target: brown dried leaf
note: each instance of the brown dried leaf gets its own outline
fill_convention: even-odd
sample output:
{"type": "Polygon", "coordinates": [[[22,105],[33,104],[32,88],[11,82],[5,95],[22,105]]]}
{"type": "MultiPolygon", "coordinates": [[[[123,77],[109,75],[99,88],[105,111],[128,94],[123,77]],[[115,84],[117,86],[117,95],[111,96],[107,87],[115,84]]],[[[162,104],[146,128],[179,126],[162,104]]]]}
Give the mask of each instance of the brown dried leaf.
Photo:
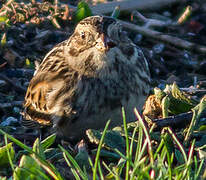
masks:
{"type": "Polygon", "coordinates": [[[155,96],[156,95],[150,95],[147,99],[145,103],[144,108],[143,115],[149,117],[151,119],[161,118],[162,114],[162,110],[161,106],[160,101],[157,100],[155,96]]]}

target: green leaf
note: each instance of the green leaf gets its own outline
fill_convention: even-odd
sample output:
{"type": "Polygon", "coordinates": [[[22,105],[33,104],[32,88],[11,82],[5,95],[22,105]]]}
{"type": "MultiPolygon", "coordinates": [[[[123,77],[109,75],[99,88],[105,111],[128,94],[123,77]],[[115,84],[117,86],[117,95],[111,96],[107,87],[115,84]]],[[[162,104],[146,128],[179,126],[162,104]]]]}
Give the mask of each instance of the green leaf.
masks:
{"type": "Polygon", "coordinates": [[[41,145],[44,150],[45,150],[51,146],[55,141],[56,137],[56,134],[53,134],[47,137],[47,138],[42,141],[41,140],[41,145]]]}
{"type": "Polygon", "coordinates": [[[33,62],[31,62],[28,58],[26,59],[25,60],[25,65],[30,68],[35,69],[35,66],[33,62]]]}
{"type": "Polygon", "coordinates": [[[192,109],[193,113],[193,116],[189,127],[187,133],[185,137],[185,142],[187,142],[188,141],[191,134],[193,130],[197,125],[199,123],[197,123],[202,113],[202,112],[206,110],[206,94],[201,100],[199,104],[192,109]]]}
{"type": "Polygon", "coordinates": [[[25,60],[25,64],[28,66],[32,65],[31,64],[30,60],[28,58],[25,60]]]}
{"type": "Polygon", "coordinates": [[[12,136],[8,134],[1,129],[0,128],[0,133],[4,135],[7,135],[8,138],[22,148],[32,154],[35,153],[34,159],[35,157],[35,159],[48,173],[49,174],[53,177],[53,179],[57,180],[61,180],[63,179],[60,174],[52,164],[42,159],[42,157],[41,157],[29,147],[24,144],[20,141],[16,139],[12,136]]]}
{"type": "Polygon", "coordinates": [[[92,12],[89,6],[86,2],[82,1],[78,3],[77,8],[77,9],[74,13],[74,19],[76,23],[77,23],[83,19],[89,16],[92,16],[92,12]]]}
{"type": "Polygon", "coordinates": [[[162,100],[161,105],[162,103],[162,112],[163,118],[169,117],[168,116],[168,111],[170,104],[170,99],[167,94],[162,100]]]}
{"type": "Polygon", "coordinates": [[[155,89],[154,87],[154,92],[155,96],[157,99],[157,101],[158,99],[160,103],[162,99],[164,99],[162,98],[166,96],[166,93],[160,89],[156,87],[155,89]]]}
{"type": "Polygon", "coordinates": [[[13,148],[12,143],[10,143],[0,148],[0,165],[1,167],[5,167],[9,165],[9,158],[7,152],[8,151],[9,151],[11,159],[12,160],[14,159],[15,153],[14,149],[13,148]]]}
{"type": "Polygon", "coordinates": [[[14,179],[15,180],[27,179],[32,180],[37,180],[46,179],[42,177],[39,173],[41,171],[43,171],[40,166],[32,157],[25,155],[23,155],[20,161],[20,163],[18,167],[16,167],[16,168],[13,175],[14,179]]]}
{"type": "MultiPolygon", "coordinates": [[[[118,131],[110,130],[108,130],[105,135],[105,137],[103,143],[103,147],[104,147],[110,150],[118,149],[120,152],[124,152],[125,146],[125,141],[124,139],[118,131]]],[[[90,129],[89,128],[86,132],[87,136],[92,143],[99,144],[102,136],[102,132],[98,130],[90,129]]]]}
{"type": "Polygon", "coordinates": [[[6,16],[0,16],[0,24],[2,23],[7,24],[5,25],[9,27],[10,26],[9,22],[9,18],[6,16]]]}
{"type": "Polygon", "coordinates": [[[33,151],[37,154],[43,159],[45,160],[46,159],[45,156],[43,148],[40,143],[39,140],[39,138],[37,138],[34,143],[33,146],[33,151]]]}
{"type": "MultiPolygon", "coordinates": [[[[101,158],[103,158],[108,159],[112,161],[113,160],[119,160],[121,157],[119,154],[111,152],[107,150],[101,149],[100,154],[101,158]]],[[[92,154],[96,154],[97,150],[98,149],[94,149],[93,151],[92,149],[92,154]]]]}
{"type": "Polygon", "coordinates": [[[199,131],[206,131],[206,125],[202,125],[199,127],[199,131]]]}
{"type": "Polygon", "coordinates": [[[172,94],[174,98],[181,100],[188,103],[189,104],[193,106],[197,103],[196,102],[190,99],[182,93],[182,92],[179,88],[176,83],[173,83],[172,88],[172,94]]]}
{"type": "Polygon", "coordinates": [[[183,155],[180,151],[176,149],[175,152],[175,156],[177,160],[179,163],[180,164],[184,164],[185,163],[183,155]]]}
{"type": "Polygon", "coordinates": [[[199,118],[202,113],[202,112],[206,110],[206,94],[201,100],[199,104],[192,109],[196,111],[197,111],[197,118],[199,118]]]}
{"type": "Polygon", "coordinates": [[[81,169],[83,169],[84,166],[86,169],[87,170],[91,169],[91,167],[89,161],[89,155],[86,149],[84,150],[83,150],[79,152],[78,153],[75,157],[76,162],[77,162],[81,169]]]}
{"type": "Polygon", "coordinates": [[[176,84],[174,82],[172,86],[167,85],[164,91],[167,93],[170,101],[169,112],[171,112],[173,114],[178,114],[190,111],[197,103],[197,102],[193,100],[188,97],[180,90],[176,84]]]}
{"type": "Polygon", "coordinates": [[[5,16],[0,16],[0,24],[1,22],[5,22],[9,19],[5,16]]]}

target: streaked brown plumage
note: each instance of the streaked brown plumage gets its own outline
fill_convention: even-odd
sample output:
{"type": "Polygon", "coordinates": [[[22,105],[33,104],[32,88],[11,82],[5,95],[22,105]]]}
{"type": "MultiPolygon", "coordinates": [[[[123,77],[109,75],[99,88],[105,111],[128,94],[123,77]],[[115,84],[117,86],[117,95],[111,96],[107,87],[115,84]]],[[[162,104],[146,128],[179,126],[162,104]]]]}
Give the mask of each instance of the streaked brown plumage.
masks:
{"type": "Polygon", "coordinates": [[[77,139],[81,137],[87,128],[99,129],[104,127],[108,119],[111,119],[111,127],[122,123],[121,111],[121,107],[125,108],[128,121],[135,121],[133,110],[135,106],[140,110],[149,91],[150,83],[150,77],[147,62],[140,48],[131,42],[123,31],[120,24],[114,19],[110,17],[100,16],[93,16],[83,20],[78,24],[70,38],[61,43],[56,46],[47,54],[37,70],[29,85],[25,98],[23,117],[23,125],[30,127],[42,127],[52,125],[56,128],[57,133],[65,138],[73,138],[77,139]]]}

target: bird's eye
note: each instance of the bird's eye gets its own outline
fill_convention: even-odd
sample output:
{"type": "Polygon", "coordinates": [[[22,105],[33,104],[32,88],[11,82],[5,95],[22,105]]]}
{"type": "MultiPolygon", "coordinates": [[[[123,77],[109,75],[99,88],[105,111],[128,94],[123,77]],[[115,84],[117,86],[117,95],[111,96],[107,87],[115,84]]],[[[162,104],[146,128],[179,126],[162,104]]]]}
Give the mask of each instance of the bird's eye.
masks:
{"type": "Polygon", "coordinates": [[[80,35],[82,39],[85,39],[85,33],[83,32],[81,32],[80,35]]]}

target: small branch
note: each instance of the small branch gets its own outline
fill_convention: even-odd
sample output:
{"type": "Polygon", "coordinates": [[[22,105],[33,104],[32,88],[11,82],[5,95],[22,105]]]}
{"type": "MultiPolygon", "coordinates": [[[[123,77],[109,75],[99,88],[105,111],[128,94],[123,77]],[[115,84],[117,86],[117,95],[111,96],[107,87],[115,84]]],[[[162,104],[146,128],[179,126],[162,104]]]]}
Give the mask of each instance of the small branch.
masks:
{"type": "Polygon", "coordinates": [[[25,88],[16,84],[10,79],[4,75],[2,74],[0,74],[0,79],[3,79],[4,80],[9,84],[17,91],[20,93],[25,94],[26,90],[25,88]]]}
{"type": "Polygon", "coordinates": [[[119,20],[123,26],[127,29],[134,31],[135,31],[144,35],[152,38],[155,39],[168,43],[177,47],[191,51],[194,51],[200,53],[206,53],[206,46],[202,46],[185,40],[183,40],[179,38],[164,34],[163,33],[148,29],[148,28],[143,27],[127,22],[119,20]]]}
{"type": "Polygon", "coordinates": [[[174,127],[179,127],[177,126],[182,125],[189,124],[192,118],[192,114],[194,113],[190,112],[186,112],[188,113],[183,113],[175,116],[171,116],[167,118],[153,119],[155,120],[151,121],[157,125],[157,128],[161,128],[169,126],[174,127]]]}
{"type": "Polygon", "coordinates": [[[199,89],[194,87],[190,87],[188,88],[180,88],[180,90],[185,91],[188,93],[194,93],[205,92],[206,94],[206,89],[199,89]]]}
{"type": "Polygon", "coordinates": [[[0,12],[6,8],[8,7],[6,6],[8,6],[15,0],[10,0],[4,5],[3,6],[0,10],[0,12]]]}
{"type": "MultiPolygon", "coordinates": [[[[129,2],[127,1],[114,1],[110,2],[102,3],[96,5],[90,6],[91,9],[94,15],[108,14],[112,13],[115,8],[115,7],[119,6],[120,8],[120,12],[122,12],[126,11],[131,12],[135,10],[144,10],[153,9],[151,10],[159,9],[166,6],[169,6],[176,3],[181,2],[178,0],[143,0],[145,1],[130,0],[129,2]]],[[[77,10],[75,9],[77,8],[69,4],[69,8],[73,10],[77,10]]]]}
{"type": "Polygon", "coordinates": [[[187,6],[187,7],[183,13],[179,18],[177,22],[179,23],[177,24],[182,24],[184,21],[185,23],[185,21],[190,14],[191,14],[192,8],[191,6],[187,6]]]}
{"type": "Polygon", "coordinates": [[[136,10],[137,11],[133,11],[132,15],[133,21],[135,16],[138,20],[139,20],[144,23],[143,27],[147,28],[154,27],[163,27],[171,25],[176,25],[178,24],[171,21],[172,20],[166,21],[162,21],[160,20],[147,18],[141,14],[141,13],[136,10]]]}
{"type": "MultiPolygon", "coordinates": [[[[160,129],[164,127],[171,126],[169,127],[179,128],[183,127],[187,125],[189,125],[190,122],[192,118],[193,114],[193,112],[189,111],[191,112],[183,113],[178,115],[172,116],[167,117],[169,118],[165,118],[155,119],[151,121],[157,126],[157,129],[160,129]]],[[[206,116],[206,112],[203,112],[201,116],[201,117],[205,117],[206,116]]]]}
{"type": "Polygon", "coordinates": [[[146,0],[142,1],[134,0],[130,0],[129,2],[127,1],[119,1],[104,3],[98,4],[94,6],[91,6],[92,12],[95,14],[99,14],[97,15],[103,14],[107,14],[112,13],[115,8],[115,7],[120,6],[120,11],[127,11],[131,12],[135,10],[144,10],[153,9],[151,10],[159,9],[165,6],[168,6],[172,4],[180,2],[179,0],[146,0]]]}
{"type": "Polygon", "coordinates": [[[192,8],[191,6],[187,6],[187,7],[183,13],[180,17],[176,22],[172,22],[171,20],[165,21],[160,20],[156,19],[153,19],[147,18],[141,14],[141,13],[136,10],[132,12],[132,21],[134,20],[134,16],[135,17],[139,20],[144,23],[144,27],[147,28],[154,27],[158,27],[173,26],[181,24],[186,20],[191,13],[192,8]]]}
{"type": "Polygon", "coordinates": [[[58,8],[58,0],[56,0],[54,1],[55,7],[54,6],[55,14],[57,14],[58,8]]]}
{"type": "Polygon", "coordinates": [[[7,12],[5,9],[4,11],[0,11],[0,16],[4,16],[8,13],[7,12]]]}

